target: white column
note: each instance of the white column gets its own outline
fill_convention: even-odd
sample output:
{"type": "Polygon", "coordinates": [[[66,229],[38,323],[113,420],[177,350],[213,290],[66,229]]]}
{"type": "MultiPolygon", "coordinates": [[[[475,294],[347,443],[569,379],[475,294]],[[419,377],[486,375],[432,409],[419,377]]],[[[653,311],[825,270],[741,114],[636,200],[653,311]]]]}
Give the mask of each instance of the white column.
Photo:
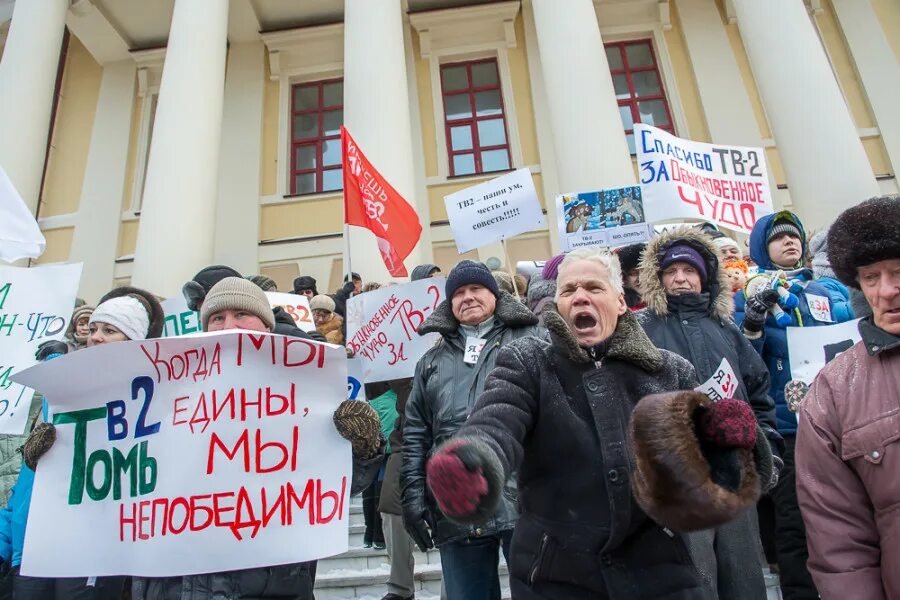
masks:
{"type": "Polygon", "coordinates": [[[258,272],[259,205],[260,187],[260,159],[263,113],[264,79],[264,45],[260,42],[233,43],[229,49],[225,83],[221,146],[215,226],[214,263],[228,265],[247,275],[258,272]]]}
{"type": "Polygon", "coordinates": [[[40,193],[40,187],[44,166],[48,133],[62,40],[69,0],[38,0],[15,2],[10,28],[0,64],[0,163],[31,211],[36,211],[40,193]]]}
{"type": "MultiPolygon", "coordinates": [[[[400,0],[345,0],[344,35],[344,124],[371,163],[420,215],[425,215],[427,219],[421,219],[423,229],[429,228],[427,198],[417,197],[416,191],[403,26],[400,0]]],[[[384,265],[373,234],[365,229],[351,226],[349,251],[352,269],[361,274],[364,281],[387,281],[391,279],[384,265]]],[[[423,253],[421,240],[405,262],[408,271],[421,262],[423,253]]],[[[423,241],[428,238],[423,231],[423,241]]]]}
{"type": "Polygon", "coordinates": [[[563,9],[558,0],[533,0],[533,10],[543,77],[547,91],[557,164],[558,183],[562,192],[577,192],[635,184],[636,180],[630,158],[593,2],[589,0],[567,0],[563,9]]]}
{"type": "MultiPolygon", "coordinates": [[[[135,285],[166,297],[179,294],[183,284],[200,269],[210,264],[213,256],[213,234],[222,118],[228,0],[176,0],[171,24],[149,157],[132,280],[135,285]]],[[[248,201],[256,203],[256,195],[248,201]]]]}
{"type": "Polygon", "coordinates": [[[136,66],[131,60],[104,66],[94,120],[81,195],[69,259],[73,262],[83,262],[84,266],[79,291],[81,296],[94,302],[112,287],[125,179],[133,107],[136,66]]]}
{"type": "Polygon", "coordinates": [[[900,66],[869,0],[832,0],[833,5],[873,112],[895,174],[900,173],[900,113],[897,109],[897,103],[900,96],[900,66]]]}
{"type": "Polygon", "coordinates": [[[822,45],[815,32],[802,0],[733,0],[742,36],[784,167],[794,209],[803,220],[808,229],[819,228],[829,223],[844,209],[878,193],[879,189],[861,142],[822,45]]]}

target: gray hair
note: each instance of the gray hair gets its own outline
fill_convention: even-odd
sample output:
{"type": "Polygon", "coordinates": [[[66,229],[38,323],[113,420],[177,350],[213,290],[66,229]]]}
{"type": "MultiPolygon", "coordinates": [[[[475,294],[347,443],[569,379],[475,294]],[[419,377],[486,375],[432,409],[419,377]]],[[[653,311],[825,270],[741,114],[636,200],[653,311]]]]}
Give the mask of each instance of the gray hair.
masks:
{"type": "MultiPolygon", "coordinates": [[[[623,286],[621,266],[618,256],[606,249],[602,249],[597,247],[582,247],[574,250],[566,254],[565,257],[559,266],[558,272],[557,283],[560,280],[563,270],[568,266],[580,261],[588,261],[597,263],[605,267],[609,275],[608,280],[614,290],[620,294],[624,291],[623,286]]],[[[557,286],[556,298],[558,298],[559,294],[559,286],[557,286]]]]}

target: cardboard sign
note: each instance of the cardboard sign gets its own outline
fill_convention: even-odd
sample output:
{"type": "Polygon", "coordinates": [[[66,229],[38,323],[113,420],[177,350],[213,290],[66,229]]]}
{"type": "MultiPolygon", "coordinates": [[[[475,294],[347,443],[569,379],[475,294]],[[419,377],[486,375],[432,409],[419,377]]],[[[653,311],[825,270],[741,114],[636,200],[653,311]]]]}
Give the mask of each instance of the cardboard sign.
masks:
{"type": "Polygon", "coordinates": [[[343,348],[267,333],[229,331],[99,345],[31,368],[16,377],[18,382],[38,388],[50,402],[57,438],[36,472],[21,572],[30,576],[59,577],[126,575],[157,577],[236,570],[312,560],[347,551],[352,449],[333,427],[333,411],[346,396],[346,356],[343,348]]]}
{"type": "Polygon", "coordinates": [[[273,309],[277,307],[283,307],[286,312],[292,317],[297,327],[306,332],[316,331],[316,327],[312,317],[308,299],[304,296],[296,294],[277,292],[265,292],[273,309]]]}
{"type": "Polygon", "coordinates": [[[561,248],[566,252],[582,246],[617,246],[648,241],[652,229],[645,220],[641,190],[638,186],[627,187],[573,194],[564,194],[556,197],[557,224],[561,248]]]}
{"type": "Polygon", "coordinates": [[[451,228],[460,254],[470,250],[529,231],[541,229],[546,225],[530,171],[524,168],[481,184],[448,195],[444,199],[451,228]]]}
{"type": "Polygon", "coordinates": [[[0,267],[0,433],[20,435],[24,432],[33,394],[33,390],[10,379],[14,374],[36,364],[35,354],[40,344],[49,340],[63,340],[70,321],[83,265],[79,264],[29,268],[0,267]]]}
{"type": "Polygon", "coordinates": [[[22,198],[1,166],[0,167],[0,216],[0,260],[11,262],[24,258],[38,258],[45,251],[46,241],[35,218],[25,204],[22,198]]]}
{"type": "Polygon", "coordinates": [[[738,379],[732,367],[726,358],[723,358],[719,366],[710,378],[698,386],[695,390],[705,394],[714,402],[723,399],[733,398],[738,385],[738,379]]]}
{"type": "Polygon", "coordinates": [[[833,325],[810,327],[786,327],[788,349],[789,353],[792,379],[802,381],[808,385],[812,383],[818,373],[826,364],[861,340],[858,328],[859,319],[833,325]]]}
{"type": "Polygon", "coordinates": [[[365,383],[412,377],[418,360],[440,338],[437,333],[419,337],[417,330],[444,298],[445,278],[428,278],[406,284],[391,286],[352,297],[347,302],[347,347],[364,363],[363,378],[365,383]]]}
{"type": "Polygon", "coordinates": [[[163,337],[172,337],[196,333],[201,331],[201,325],[199,311],[192,311],[188,308],[186,300],[183,296],[176,296],[166,300],[161,303],[165,315],[163,337]]]}
{"type": "Polygon", "coordinates": [[[640,180],[647,217],[652,222],[676,219],[695,219],[708,221],[728,229],[749,234],[757,218],[772,212],[772,198],[763,148],[715,145],[681,139],[655,127],[636,123],[634,129],[640,180]]]}

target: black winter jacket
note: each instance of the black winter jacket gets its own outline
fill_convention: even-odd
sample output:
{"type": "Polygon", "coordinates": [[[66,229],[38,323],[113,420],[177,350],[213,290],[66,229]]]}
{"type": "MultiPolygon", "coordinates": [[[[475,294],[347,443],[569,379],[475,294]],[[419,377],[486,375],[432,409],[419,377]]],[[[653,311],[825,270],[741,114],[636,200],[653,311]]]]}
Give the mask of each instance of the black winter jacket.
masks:
{"type": "Polygon", "coordinates": [[[496,305],[494,326],[485,336],[487,341],[474,367],[463,362],[463,346],[465,341],[459,333],[459,323],[453,315],[449,300],[443,301],[418,329],[420,334],[439,332],[443,338],[418,361],[413,380],[413,388],[406,405],[406,418],[403,427],[403,455],[400,478],[402,502],[405,512],[419,513],[424,510],[436,545],[468,537],[494,534],[514,528],[518,512],[514,485],[508,485],[499,508],[488,522],[478,527],[456,524],[444,517],[430,493],[426,493],[425,464],[433,449],[454,435],[466,421],[484,387],[486,378],[493,368],[501,347],[520,337],[542,334],[537,317],[523,304],[506,292],[501,292],[496,305]]]}
{"type": "Polygon", "coordinates": [[[635,404],[646,395],[695,387],[697,383],[689,362],[674,354],[654,347],[630,311],[621,316],[604,355],[596,361],[576,342],[559,313],[551,309],[543,314],[552,341],[530,338],[517,340],[502,349],[484,391],[459,437],[476,437],[487,442],[498,458],[507,477],[517,472],[521,515],[513,536],[509,567],[513,597],[550,599],[679,600],[704,598],[701,582],[682,537],[653,522],[634,502],[630,478],[635,464],[628,445],[629,418],[635,404]]]}

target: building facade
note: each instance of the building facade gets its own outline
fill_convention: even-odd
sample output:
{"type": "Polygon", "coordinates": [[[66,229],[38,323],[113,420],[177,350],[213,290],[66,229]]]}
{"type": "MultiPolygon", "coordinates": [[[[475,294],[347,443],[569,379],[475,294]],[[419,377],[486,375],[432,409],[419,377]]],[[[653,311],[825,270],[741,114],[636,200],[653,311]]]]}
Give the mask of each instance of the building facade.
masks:
{"type": "Polygon", "coordinates": [[[541,260],[558,251],[553,200],[556,194],[635,184],[632,123],[645,122],[692,140],[765,148],[777,207],[794,209],[814,228],[823,226],[845,208],[877,193],[897,192],[894,174],[900,163],[900,3],[895,0],[327,0],[0,0],[0,162],[36,216],[48,243],[38,264],[84,261],[81,295],[91,302],[115,284],[130,282],[164,296],[178,295],[182,283],[205,264],[226,263],[243,272],[268,274],[286,291],[297,274],[313,275],[322,291],[333,291],[342,280],[348,246],[352,269],[375,281],[389,279],[370,232],[354,228],[344,237],[339,127],[345,124],[373,164],[416,209],[423,224],[423,236],[406,265],[433,262],[446,269],[462,258],[508,260],[497,243],[459,256],[449,228],[443,197],[510,169],[529,168],[547,215],[549,229],[519,236],[507,242],[510,260],[541,260]]]}

